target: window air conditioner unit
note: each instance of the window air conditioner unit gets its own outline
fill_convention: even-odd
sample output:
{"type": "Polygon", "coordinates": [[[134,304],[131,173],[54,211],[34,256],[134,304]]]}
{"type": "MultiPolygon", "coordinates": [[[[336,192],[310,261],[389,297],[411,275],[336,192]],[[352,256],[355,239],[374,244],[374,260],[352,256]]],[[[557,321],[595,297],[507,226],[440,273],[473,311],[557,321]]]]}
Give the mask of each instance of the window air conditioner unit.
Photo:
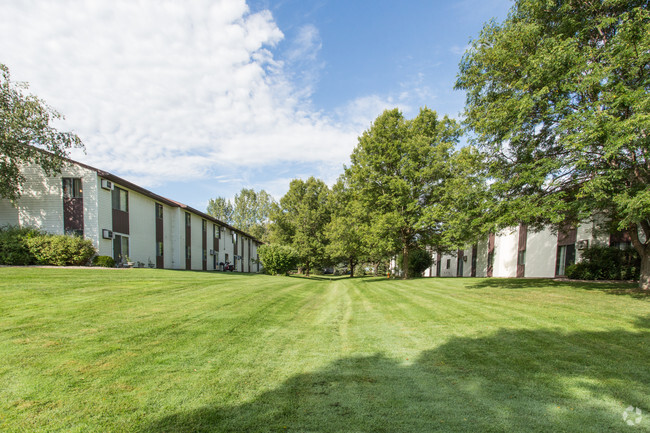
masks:
{"type": "Polygon", "coordinates": [[[576,246],[578,250],[584,250],[588,248],[589,242],[588,240],[582,240],[578,241],[576,246]]]}
{"type": "Polygon", "coordinates": [[[101,182],[101,188],[108,190],[113,190],[114,188],[114,186],[112,182],[108,180],[104,179],[102,179],[101,182]]]}
{"type": "Polygon", "coordinates": [[[103,229],[102,232],[102,237],[105,239],[113,239],[113,233],[112,231],[107,229],[103,229]]]}
{"type": "Polygon", "coordinates": [[[209,252],[210,255],[216,255],[216,251],[212,249],[210,249],[209,252]]]}

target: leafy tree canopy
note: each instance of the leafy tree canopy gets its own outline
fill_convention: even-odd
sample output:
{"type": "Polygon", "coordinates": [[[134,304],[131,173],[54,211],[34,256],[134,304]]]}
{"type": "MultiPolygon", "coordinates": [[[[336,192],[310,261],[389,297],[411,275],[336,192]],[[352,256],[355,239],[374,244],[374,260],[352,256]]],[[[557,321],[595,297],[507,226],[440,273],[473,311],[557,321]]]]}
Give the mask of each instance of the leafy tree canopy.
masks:
{"type": "Polygon", "coordinates": [[[33,95],[27,94],[23,91],[29,87],[23,83],[15,83],[11,81],[9,69],[4,65],[0,63],[0,196],[14,201],[20,197],[20,192],[25,179],[19,168],[26,164],[37,164],[49,175],[60,172],[65,157],[69,155],[68,151],[72,148],[83,148],[83,144],[77,135],[70,132],[62,132],[53,127],[52,123],[56,120],[63,119],[62,115],[45,104],[45,102],[33,95]]]}
{"type": "Polygon", "coordinates": [[[327,239],[325,233],[325,228],[330,221],[329,196],[331,191],[322,180],[311,177],[306,181],[296,179],[292,180],[288,191],[281,199],[272,214],[273,224],[271,228],[271,239],[277,243],[292,246],[298,255],[300,264],[305,268],[307,276],[314,266],[328,263],[328,257],[326,253],[327,239]]]}
{"type": "Polygon", "coordinates": [[[517,0],[504,23],[488,22],[463,58],[456,87],[467,91],[466,124],[475,134],[474,141],[482,146],[488,159],[493,194],[498,199],[493,211],[499,225],[559,223],[567,218],[577,221],[598,212],[607,216],[621,229],[629,231],[635,247],[642,257],[641,286],[650,288],[650,165],[650,14],[647,0],[517,0]]]}
{"type": "Polygon", "coordinates": [[[239,194],[236,194],[232,202],[223,197],[217,197],[209,201],[207,209],[207,213],[222,221],[248,233],[261,241],[268,242],[270,218],[271,211],[275,202],[272,196],[264,190],[257,192],[252,189],[242,188],[239,194]]]}
{"type": "Polygon", "coordinates": [[[364,132],[351,156],[351,166],[345,169],[345,177],[363,205],[373,216],[371,233],[377,241],[388,243],[393,253],[401,250],[404,258],[405,277],[408,277],[408,252],[418,244],[426,244],[431,241],[435,228],[430,225],[426,209],[432,203],[436,201],[442,189],[441,184],[450,176],[448,162],[458,140],[460,129],[456,122],[446,116],[440,119],[434,111],[424,107],[416,118],[407,121],[398,109],[386,111],[378,117],[368,130],[364,132]]]}

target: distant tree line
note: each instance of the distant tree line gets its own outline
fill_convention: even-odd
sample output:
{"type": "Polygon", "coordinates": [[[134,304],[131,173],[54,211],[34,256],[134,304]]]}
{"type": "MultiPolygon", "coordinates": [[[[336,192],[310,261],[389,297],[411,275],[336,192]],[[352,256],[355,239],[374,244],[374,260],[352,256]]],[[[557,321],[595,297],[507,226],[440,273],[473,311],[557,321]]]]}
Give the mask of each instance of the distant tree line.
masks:
{"type": "Polygon", "coordinates": [[[467,92],[463,125],[424,107],[414,119],[406,120],[398,109],[383,112],[361,136],[351,156],[351,162],[332,189],[316,178],[292,181],[289,191],[271,211],[268,241],[292,247],[300,266],[308,273],[313,267],[344,261],[352,272],[359,263],[376,263],[399,255],[404,277],[410,276],[409,257],[413,251],[427,248],[442,251],[460,246],[505,227],[525,224],[532,228],[575,224],[598,215],[606,218],[609,230],[627,231],[640,258],[640,288],[650,291],[650,13],[647,0],[597,0],[589,2],[566,0],[516,0],[504,23],[488,22],[463,56],[455,88],[467,92]],[[457,149],[461,133],[466,134],[469,145],[457,149]]]}

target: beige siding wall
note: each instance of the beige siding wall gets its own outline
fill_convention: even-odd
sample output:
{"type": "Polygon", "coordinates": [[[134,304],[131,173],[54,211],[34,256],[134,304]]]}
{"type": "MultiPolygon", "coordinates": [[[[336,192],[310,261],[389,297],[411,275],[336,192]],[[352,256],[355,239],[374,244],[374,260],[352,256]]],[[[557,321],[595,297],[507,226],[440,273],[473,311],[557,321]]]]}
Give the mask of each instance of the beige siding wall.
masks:
{"type": "Polygon", "coordinates": [[[4,199],[0,200],[0,225],[8,224],[39,228],[49,233],[64,234],[63,217],[63,202],[62,177],[68,177],[81,178],[84,208],[84,231],[85,237],[92,240],[96,247],[98,246],[98,229],[99,231],[97,200],[97,176],[95,172],[72,164],[66,164],[59,175],[47,176],[39,166],[33,165],[22,168],[22,172],[26,179],[21,192],[21,197],[14,208],[9,201],[4,199]]]}
{"type": "Polygon", "coordinates": [[[518,237],[519,231],[518,227],[513,229],[506,229],[502,231],[495,236],[494,270],[493,275],[495,277],[516,277],[518,246],[518,237]]]}
{"type": "Polygon", "coordinates": [[[553,231],[549,227],[537,232],[530,229],[527,231],[526,254],[525,277],[551,277],[555,276],[555,272],[557,248],[557,231],[553,231]]]}

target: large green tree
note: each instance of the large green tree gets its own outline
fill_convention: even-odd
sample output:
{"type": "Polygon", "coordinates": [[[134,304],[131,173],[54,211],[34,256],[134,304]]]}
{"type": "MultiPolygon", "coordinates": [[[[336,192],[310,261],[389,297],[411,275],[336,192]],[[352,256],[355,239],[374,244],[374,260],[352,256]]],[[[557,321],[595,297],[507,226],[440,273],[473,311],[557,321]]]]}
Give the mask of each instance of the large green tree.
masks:
{"type": "Polygon", "coordinates": [[[234,208],[232,203],[227,199],[220,196],[209,200],[206,212],[210,215],[214,217],[227,224],[233,225],[233,220],[234,208]]]}
{"type": "Polygon", "coordinates": [[[595,213],[605,215],[619,229],[627,230],[642,259],[641,288],[650,289],[650,40],[650,14],[647,0],[517,0],[504,23],[488,22],[463,57],[456,87],[467,91],[466,123],[487,155],[493,180],[492,190],[497,200],[493,212],[500,227],[523,222],[531,224],[558,223],[566,219],[577,221],[595,213]]]}
{"type": "Polygon", "coordinates": [[[298,254],[299,261],[308,276],[314,266],[327,264],[328,260],[326,252],[327,240],[325,229],[330,220],[329,198],[330,190],[322,180],[311,177],[305,181],[298,179],[292,180],[288,192],[281,198],[272,215],[271,240],[278,243],[292,246],[298,254]]]}
{"type": "Polygon", "coordinates": [[[207,213],[222,221],[248,233],[261,241],[268,242],[270,218],[271,211],[275,202],[272,196],[264,190],[257,192],[253,189],[243,188],[240,193],[236,194],[232,202],[224,197],[217,197],[209,201],[207,209],[207,213]]]}
{"type": "Polygon", "coordinates": [[[77,135],[70,132],[62,132],[51,126],[55,120],[64,119],[62,115],[46,105],[44,101],[33,95],[24,93],[27,88],[27,84],[11,82],[9,69],[0,63],[0,196],[14,201],[20,197],[21,187],[25,180],[20,169],[24,164],[37,164],[49,175],[59,173],[64,162],[63,158],[67,157],[71,148],[83,148],[83,144],[77,135]]]}
{"type": "Polygon", "coordinates": [[[443,187],[443,181],[449,177],[448,161],[459,138],[459,127],[455,121],[447,117],[439,118],[434,111],[424,107],[415,119],[407,120],[398,109],[387,110],[376,119],[368,130],[364,132],[351,156],[351,166],[345,169],[345,177],[365,207],[373,214],[371,235],[378,241],[390,245],[393,253],[402,251],[404,277],[408,278],[408,255],[410,250],[418,245],[428,245],[435,230],[429,223],[428,206],[436,201],[443,187]]]}
{"type": "Polygon", "coordinates": [[[369,257],[369,230],[370,222],[369,213],[360,200],[355,197],[354,191],[346,187],[343,177],[333,187],[330,196],[331,219],[325,230],[328,242],[326,251],[333,261],[347,263],[350,273],[350,277],[354,277],[355,267],[362,261],[369,257]]]}

